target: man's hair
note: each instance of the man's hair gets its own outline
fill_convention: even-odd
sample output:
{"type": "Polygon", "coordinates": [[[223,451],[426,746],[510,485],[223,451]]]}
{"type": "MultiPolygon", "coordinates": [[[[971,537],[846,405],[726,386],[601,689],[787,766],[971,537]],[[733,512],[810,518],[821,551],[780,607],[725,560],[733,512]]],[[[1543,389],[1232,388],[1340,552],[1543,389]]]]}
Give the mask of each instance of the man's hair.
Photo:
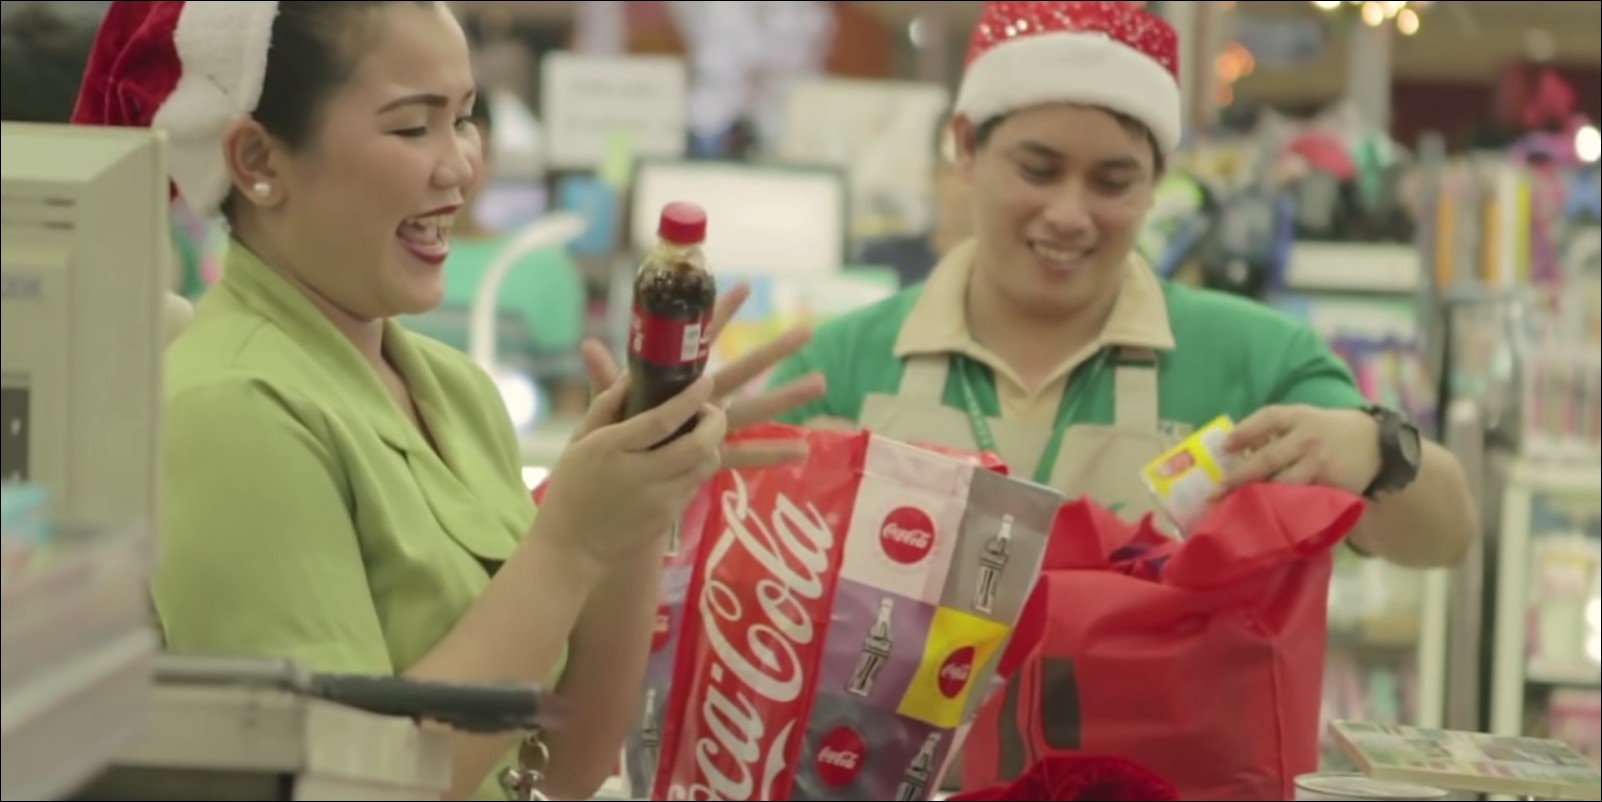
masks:
{"type": "Polygon", "coordinates": [[[96,20],[86,15],[63,15],[43,3],[30,3],[0,20],[0,119],[7,121],[66,124],[70,121],[96,32],[96,20]]]}

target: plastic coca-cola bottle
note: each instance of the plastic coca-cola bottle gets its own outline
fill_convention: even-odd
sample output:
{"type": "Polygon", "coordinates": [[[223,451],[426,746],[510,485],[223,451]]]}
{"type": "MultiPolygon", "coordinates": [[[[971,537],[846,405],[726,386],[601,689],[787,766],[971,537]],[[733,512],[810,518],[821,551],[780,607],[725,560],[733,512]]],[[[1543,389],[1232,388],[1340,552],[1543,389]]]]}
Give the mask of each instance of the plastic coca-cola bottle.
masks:
{"type": "MultiPolygon", "coordinates": [[[[691,203],[676,202],[666,205],[660,214],[657,244],[638,269],[633,288],[633,305],[628,347],[630,386],[625,415],[630,417],[657,406],[675,396],[701,377],[709,355],[711,319],[717,295],[716,280],[708,269],[702,247],[706,235],[707,216],[703,209],[691,203]]],[[[691,419],[663,443],[667,443],[694,428],[697,420],[691,419]]]]}

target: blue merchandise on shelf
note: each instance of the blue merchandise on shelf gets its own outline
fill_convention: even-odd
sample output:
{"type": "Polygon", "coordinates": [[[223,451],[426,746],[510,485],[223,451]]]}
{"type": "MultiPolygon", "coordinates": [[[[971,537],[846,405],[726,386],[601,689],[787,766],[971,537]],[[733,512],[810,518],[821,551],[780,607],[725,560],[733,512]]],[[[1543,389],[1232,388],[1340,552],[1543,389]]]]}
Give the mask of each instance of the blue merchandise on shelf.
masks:
{"type": "Polygon", "coordinates": [[[17,540],[39,545],[49,542],[51,532],[50,513],[50,495],[47,489],[39,484],[18,484],[0,485],[0,531],[7,540],[17,540]]]}

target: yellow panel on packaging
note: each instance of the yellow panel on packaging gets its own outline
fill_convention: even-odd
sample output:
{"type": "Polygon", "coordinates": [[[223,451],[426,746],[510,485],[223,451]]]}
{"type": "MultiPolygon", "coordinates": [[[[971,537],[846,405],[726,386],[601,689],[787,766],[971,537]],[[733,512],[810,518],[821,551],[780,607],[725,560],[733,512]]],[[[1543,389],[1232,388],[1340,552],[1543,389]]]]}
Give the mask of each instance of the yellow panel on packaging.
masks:
{"type": "Polygon", "coordinates": [[[1235,458],[1227,451],[1226,444],[1234,425],[1228,416],[1217,418],[1199,429],[1189,437],[1146,465],[1142,472],[1143,480],[1173,521],[1183,530],[1190,527],[1211,502],[1213,494],[1233,467],[1235,458]]]}
{"type": "Polygon", "coordinates": [[[935,610],[921,664],[898,708],[901,715],[941,728],[956,728],[972,691],[972,680],[1004,644],[1009,628],[995,622],[952,609],[942,607],[935,610]]]}

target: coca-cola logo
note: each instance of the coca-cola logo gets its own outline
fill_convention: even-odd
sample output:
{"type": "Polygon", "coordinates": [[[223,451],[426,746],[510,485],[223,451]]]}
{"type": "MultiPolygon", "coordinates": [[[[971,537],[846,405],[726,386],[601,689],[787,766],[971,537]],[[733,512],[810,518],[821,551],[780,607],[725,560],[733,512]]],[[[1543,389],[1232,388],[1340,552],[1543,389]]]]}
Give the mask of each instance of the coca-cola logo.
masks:
{"type": "Polygon", "coordinates": [[[722,528],[703,563],[704,585],[696,601],[708,652],[706,664],[689,683],[700,690],[697,708],[685,728],[694,741],[684,753],[692,757],[695,778],[689,783],[668,788],[668,799],[758,800],[782,798],[785,791],[776,784],[788,771],[786,748],[806,721],[802,695],[809,659],[821,634],[816,624],[828,620],[826,596],[836,538],[822,513],[810,504],[802,506],[782,493],[773,494],[771,511],[753,511],[750,491],[739,472],[728,472],[732,487],[721,495],[722,528]]]}
{"type": "Polygon", "coordinates": [[[969,682],[973,669],[976,653],[972,646],[964,646],[951,653],[942,664],[937,676],[937,685],[941,694],[948,699],[956,699],[963,691],[969,682]]]}
{"type": "Polygon", "coordinates": [[[935,539],[935,529],[933,520],[927,513],[917,507],[903,506],[891,511],[886,517],[881,527],[880,536],[881,547],[888,558],[897,563],[910,566],[926,559],[932,552],[935,539]]]}
{"type": "Polygon", "coordinates": [[[827,732],[820,741],[815,761],[817,775],[823,784],[834,787],[847,786],[854,782],[860,773],[865,759],[865,744],[861,736],[851,728],[842,726],[827,732]]]}
{"type": "Polygon", "coordinates": [[[657,608],[652,636],[651,649],[653,653],[661,651],[670,642],[672,631],[672,609],[664,603],[657,608]]]}

